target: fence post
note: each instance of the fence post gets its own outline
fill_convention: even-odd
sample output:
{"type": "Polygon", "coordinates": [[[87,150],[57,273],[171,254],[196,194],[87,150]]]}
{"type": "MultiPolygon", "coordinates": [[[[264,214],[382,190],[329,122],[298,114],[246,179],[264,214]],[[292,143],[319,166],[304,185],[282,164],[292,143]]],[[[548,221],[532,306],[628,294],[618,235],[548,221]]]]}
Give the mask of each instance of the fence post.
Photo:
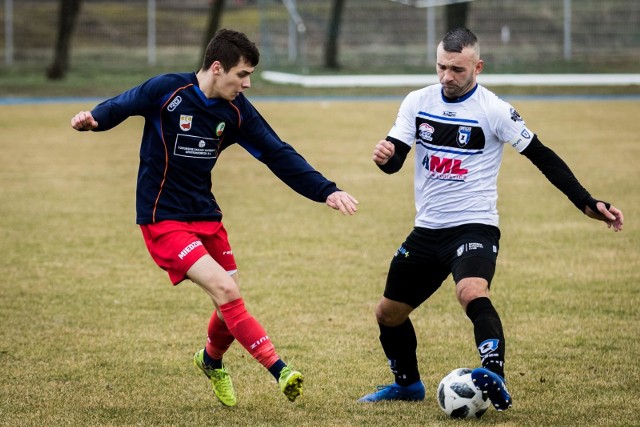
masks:
{"type": "Polygon", "coordinates": [[[9,66],[13,65],[14,57],[13,25],[13,0],[5,0],[4,4],[5,20],[5,65],[9,66]]]}
{"type": "Polygon", "coordinates": [[[432,65],[436,63],[436,26],[435,7],[433,6],[426,7],[427,13],[427,64],[432,65]]]}
{"type": "Polygon", "coordinates": [[[308,71],[304,49],[304,36],[306,32],[306,26],[302,18],[298,12],[297,7],[296,0],[282,0],[283,3],[289,15],[289,62],[298,62],[298,53],[301,53],[301,63],[303,71],[306,75],[308,71]]]}
{"type": "Polygon", "coordinates": [[[157,61],[156,48],[156,0],[147,0],[147,18],[148,40],[148,65],[155,66],[157,61]]]}
{"type": "Polygon", "coordinates": [[[564,0],[563,5],[563,31],[564,59],[567,61],[571,60],[572,54],[571,28],[572,13],[571,8],[571,0],[564,0]]]}

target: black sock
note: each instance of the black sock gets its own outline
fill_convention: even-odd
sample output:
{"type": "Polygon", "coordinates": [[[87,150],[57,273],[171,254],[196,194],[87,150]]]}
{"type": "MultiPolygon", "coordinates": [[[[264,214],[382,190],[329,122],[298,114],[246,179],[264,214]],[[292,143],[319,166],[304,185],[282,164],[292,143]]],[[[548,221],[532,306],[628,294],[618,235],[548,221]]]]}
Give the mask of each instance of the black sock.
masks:
{"type": "Polygon", "coordinates": [[[395,377],[397,385],[406,386],[410,385],[421,379],[418,368],[416,352],[417,348],[417,342],[416,333],[409,318],[404,323],[396,327],[390,327],[379,324],[380,332],[380,341],[386,356],[388,358],[391,370],[395,377]]]}
{"type": "Polygon", "coordinates": [[[283,368],[287,366],[281,359],[278,359],[270,368],[268,368],[269,372],[275,377],[276,381],[278,381],[280,377],[280,373],[283,368]]]}
{"type": "Polygon", "coordinates": [[[501,320],[490,299],[485,297],[481,297],[473,300],[467,305],[467,315],[474,325],[474,332],[475,340],[481,360],[482,366],[498,374],[504,378],[505,344],[504,335],[501,320]]]}
{"type": "Polygon", "coordinates": [[[205,349],[203,355],[203,357],[204,365],[210,368],[217,369],[221,369],[222,367],[222,359],[218,360],[211,358],[209,354],[207,352],[205,347],[205,349]]]}

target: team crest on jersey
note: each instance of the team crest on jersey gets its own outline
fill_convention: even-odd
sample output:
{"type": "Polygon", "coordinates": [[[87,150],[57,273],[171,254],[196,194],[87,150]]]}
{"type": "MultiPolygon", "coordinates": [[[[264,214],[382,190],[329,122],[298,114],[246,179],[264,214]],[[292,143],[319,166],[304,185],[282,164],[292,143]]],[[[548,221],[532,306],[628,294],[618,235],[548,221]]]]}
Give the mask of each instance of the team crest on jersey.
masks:
{"type": "Polygon", "coordinates": [[[468,143],[469,145],[471,133],[472,128],[467,126],[460,126],[458,130],[457,138],[457,142],[460,147],[465,147],[468,143]]]}
{"type": "Polygon", "coordinates": [[[225,127],[225,123],[223,122],[221,122],[217,125],[216,130],[216,136],[219,137],[223,134],[225,127]]]}
{"type": "Polygon", "coordinates": [[[180,129],[184,131],[188,131],[191,129],[193,117],[190,115],[181,115],[180,118],[180,129]]]}
{"type": "Polygon", "coordinates": [[[419,138],[424,141],[433,141],[433,137],[432,136],[435,130],[434,127],[427,123],[423,123],[419,125],[418,134],[419,134],[419,138]]]}

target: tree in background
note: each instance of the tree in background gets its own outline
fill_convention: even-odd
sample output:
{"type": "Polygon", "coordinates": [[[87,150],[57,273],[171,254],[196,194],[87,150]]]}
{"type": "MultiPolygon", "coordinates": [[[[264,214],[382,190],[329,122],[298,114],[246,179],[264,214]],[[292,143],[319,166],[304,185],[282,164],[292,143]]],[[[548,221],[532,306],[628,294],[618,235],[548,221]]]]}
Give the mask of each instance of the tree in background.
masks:
{"type": "MultiPolygon", "coordinates": [[[[69,68],[70,46],[72,37],[80,10],[82,0],[60,0],[59,4],[58,27],[53,61],[46,71],[47,78],[53,80],[65,78],[69,68]]],[[[336,70],[340,68],[339,57],[339,43],[341,27],[346,0],[332,0],[325,41],[324,63],[326,68],[336,70]]],[[[225,7],[226,0],[209,0],[210,4],[207,27],[205,33],[200,58],[202,58],[209,42],[219,28],[225,7]]],[[[470,2],[445,5],[445,15],[447,31],[454,28],[466,26],[470,2]]]]}
{"type": "MultiPolygon", "coordinates": [[[[346,0],[332,0],[331,10],[327,28],[324,62],[326,68],[336,70],[340,68],[338,57],[339,55],[339,41],[342,19],[346,0]]],[[[445,6],[446,31],[459,27],[465,27],[467,20],[470,2],[449,4],[445,6]]]]}
{"type": "Polygon", "coordinates": [[[65,78],[69,67],[70,45],[72,37],[80,10],[81,0],[60,0],[59,6],[58,25],[58,31],[54,51],[54,58],[52,64],[47,68],[46,73],[47,78],[51,80],[56,80],[65,78]]]}
{"type": "Polygon", "coordinates": [[[343,13],[346,0],[332,0],[331,14],[328,23],[325,47],[325,67],[329,69],[339,69],[340,67],[338,59],[338,53],[339,37],[343,13]]]}
{"type": "Polygon", "coordinates": [[[453,29],[466,26],[470,2],[464,2],[460,3],[457,3],[446,5],[445,10],[445,19],[446,27],[445,32],[453,29]]]}
{"type": "Polygon", "coordinates": [[[215,34],[220,27],[225,5],[225,0],[210,0],[209,18],[207,28],[205,32],[201,54],[199,58],[203,58],[207,48],[208,44],[215,34]]]}

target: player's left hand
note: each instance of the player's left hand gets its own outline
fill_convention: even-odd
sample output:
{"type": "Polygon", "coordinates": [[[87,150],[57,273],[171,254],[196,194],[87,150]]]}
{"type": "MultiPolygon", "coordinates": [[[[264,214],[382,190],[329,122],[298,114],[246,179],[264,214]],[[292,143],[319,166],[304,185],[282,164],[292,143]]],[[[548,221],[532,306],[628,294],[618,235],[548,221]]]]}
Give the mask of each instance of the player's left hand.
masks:
{"type": "Polygon", "coordinates": [[[596,205],[598,212],[594,212],[589,206],[585,207],[585,214],[591,218],[603,221],[607,224],[608,228],[613,228],[615,232],[621,231],[623,226],[624,218],[622,211],[618,209],[611,204],[608,209],[604,202],[599,201],[596,205]]]}
{"type": "Polygon", "coordinates": [[[95,120],[90,111],[81,111],[74,116],[71,120],[71,126],[75,129],[81,131],[88,131],[96,129],[98,126],[98,122],[95,120]]]}
{"type": "Polygon", "coordinates": [[[336,191],[328,196],[326,200],[326,204],[333,209],[338,210],[342,213],[346,215],[352,215],[356,213],[357,209],[356,205],[359,203],[355,198],[346,192],[342,191],[336,191]]]}

